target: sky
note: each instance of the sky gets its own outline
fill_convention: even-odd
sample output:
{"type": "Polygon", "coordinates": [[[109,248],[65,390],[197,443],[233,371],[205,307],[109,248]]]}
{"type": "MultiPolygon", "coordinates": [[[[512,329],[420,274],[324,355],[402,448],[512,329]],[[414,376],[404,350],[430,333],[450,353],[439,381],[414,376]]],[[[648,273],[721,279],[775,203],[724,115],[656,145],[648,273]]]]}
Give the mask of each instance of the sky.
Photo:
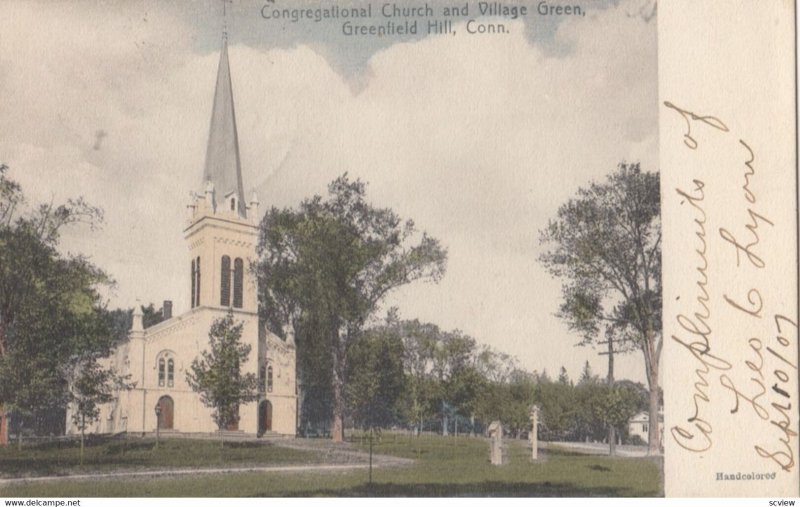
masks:
{"type": "MultiPolygon", "coordinates": [[[[534,13],[539,2],[507,3],[528,6],[529,14],[516,20],[482,19],[506,25],[506,34],[466,35],[465,18],[454,19],[455,36],[345,37],[338,21],[297,23],[262,19],[261,7],[345,6],[359,2],[232,1],[225,8],[245,193],[257,192],[262,208],[295,206],[304,198],[325,192],[327,183],[344,172],[368,182],[367,195],[374,204],[390,207],[442,242],[449,252],[447,274],[439,284],[415,283],[390,294],[384,305],[399,307],[401,317],[437,323],[443,329],[460,329],[478,340],[517,357],[524,368],[556,374],[563,364],[574,379],[588,359],[595,373],[606,374],[606,358],[590,347],[576,347],[580,340],[554,315],[560,303],[560,284],[539,264],[539,232],[579,187],[604,179],[621,162],[640,162],[644,170],[658,171],[656,16],[652,0],[584,3],[585,16],[544,16],[534,13]]],[[[116,279],[116,288],[108,295],[112,308],[173,299],[176,314],[189,309],[188,251],[183,238],[190,192],[200,190],[223,22],[221,2],[107,1],[4,1],[0,8],[0,157],[32,203],[81,196],[105,210],[103,229],[73,228],[63,236],[63,250],[84,254],[116,279]]],[[[640,352],[616,358],[617,376],[645,382],[640,352]]],[[[470,1],[471,17],[476,17],[477,3],[470,1]]],[[[432,1],[433,9],[454,3],[432,1]]]]}

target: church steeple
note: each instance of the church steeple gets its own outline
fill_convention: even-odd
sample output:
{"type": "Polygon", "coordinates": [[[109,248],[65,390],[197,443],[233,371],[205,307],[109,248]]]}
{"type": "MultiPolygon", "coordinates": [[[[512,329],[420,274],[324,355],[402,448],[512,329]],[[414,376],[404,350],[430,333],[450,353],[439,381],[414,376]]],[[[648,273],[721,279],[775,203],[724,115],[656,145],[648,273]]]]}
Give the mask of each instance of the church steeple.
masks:
{"type": "Polygon", "coordinates": [[[203,178],[204,187],[210,182],[213,184],[213,207],[226,206],[228,210],[236,211],[240,217],[247,218],[247,208],[244,196],[233,95],[227,48],[227,37],[223,35],[223,41],[218,69],[203,178]]]}

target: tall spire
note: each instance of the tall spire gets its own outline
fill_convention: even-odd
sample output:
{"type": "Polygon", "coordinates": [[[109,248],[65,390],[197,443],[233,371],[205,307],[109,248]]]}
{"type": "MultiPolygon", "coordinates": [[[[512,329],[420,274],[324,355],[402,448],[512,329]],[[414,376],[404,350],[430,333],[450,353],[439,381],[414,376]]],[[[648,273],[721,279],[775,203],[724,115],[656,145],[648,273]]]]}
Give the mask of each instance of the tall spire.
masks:
{"type": "Polygon", "coordinates": [[[227,47],[227,35],[223,38],[215,91],[203,179],[204,185],[208,182],[214,183],[214,206],[224,206],[223,199],[235,197],[235,207],[240,217],[246,217],[246,206],[244,197],[234,105],[227,47]]]}

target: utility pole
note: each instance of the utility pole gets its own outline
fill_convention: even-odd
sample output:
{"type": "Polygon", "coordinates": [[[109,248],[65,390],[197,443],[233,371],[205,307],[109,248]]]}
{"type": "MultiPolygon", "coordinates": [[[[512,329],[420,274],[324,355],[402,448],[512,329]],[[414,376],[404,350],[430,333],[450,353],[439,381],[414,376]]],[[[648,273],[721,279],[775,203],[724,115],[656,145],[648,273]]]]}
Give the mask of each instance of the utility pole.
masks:
{"type": "MultiPolygon", "coordinates": [[[[608,364],[607,383],[610,389],[612,389],[614,385],[614,346],[613,337],[609,335],[608,340],[604,342],[598,342],[601,344],[607,344],[607,352],[600,352],[599,355],[608,355],[608,364]]],[[[609,424],[608,430],[609,456],[616,456],[616,432],[613,425],[609,424]]]]}

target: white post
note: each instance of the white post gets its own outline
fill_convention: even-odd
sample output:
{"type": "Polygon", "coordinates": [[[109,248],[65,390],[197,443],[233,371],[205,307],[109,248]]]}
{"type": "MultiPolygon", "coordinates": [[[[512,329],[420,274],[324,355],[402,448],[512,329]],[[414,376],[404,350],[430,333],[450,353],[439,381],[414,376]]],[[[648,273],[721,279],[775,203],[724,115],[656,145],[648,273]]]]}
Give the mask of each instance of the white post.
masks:
{"type": "Polygon", "coordinates": [[[532,454],[531,456],[533,461],[538,460],[538,420],[540,409],[538,405],[534,405],[531,410],[530,417],[532,425],[532,429],[529,435],[529,439],[531,443],[532,449],[532,454]]]}

